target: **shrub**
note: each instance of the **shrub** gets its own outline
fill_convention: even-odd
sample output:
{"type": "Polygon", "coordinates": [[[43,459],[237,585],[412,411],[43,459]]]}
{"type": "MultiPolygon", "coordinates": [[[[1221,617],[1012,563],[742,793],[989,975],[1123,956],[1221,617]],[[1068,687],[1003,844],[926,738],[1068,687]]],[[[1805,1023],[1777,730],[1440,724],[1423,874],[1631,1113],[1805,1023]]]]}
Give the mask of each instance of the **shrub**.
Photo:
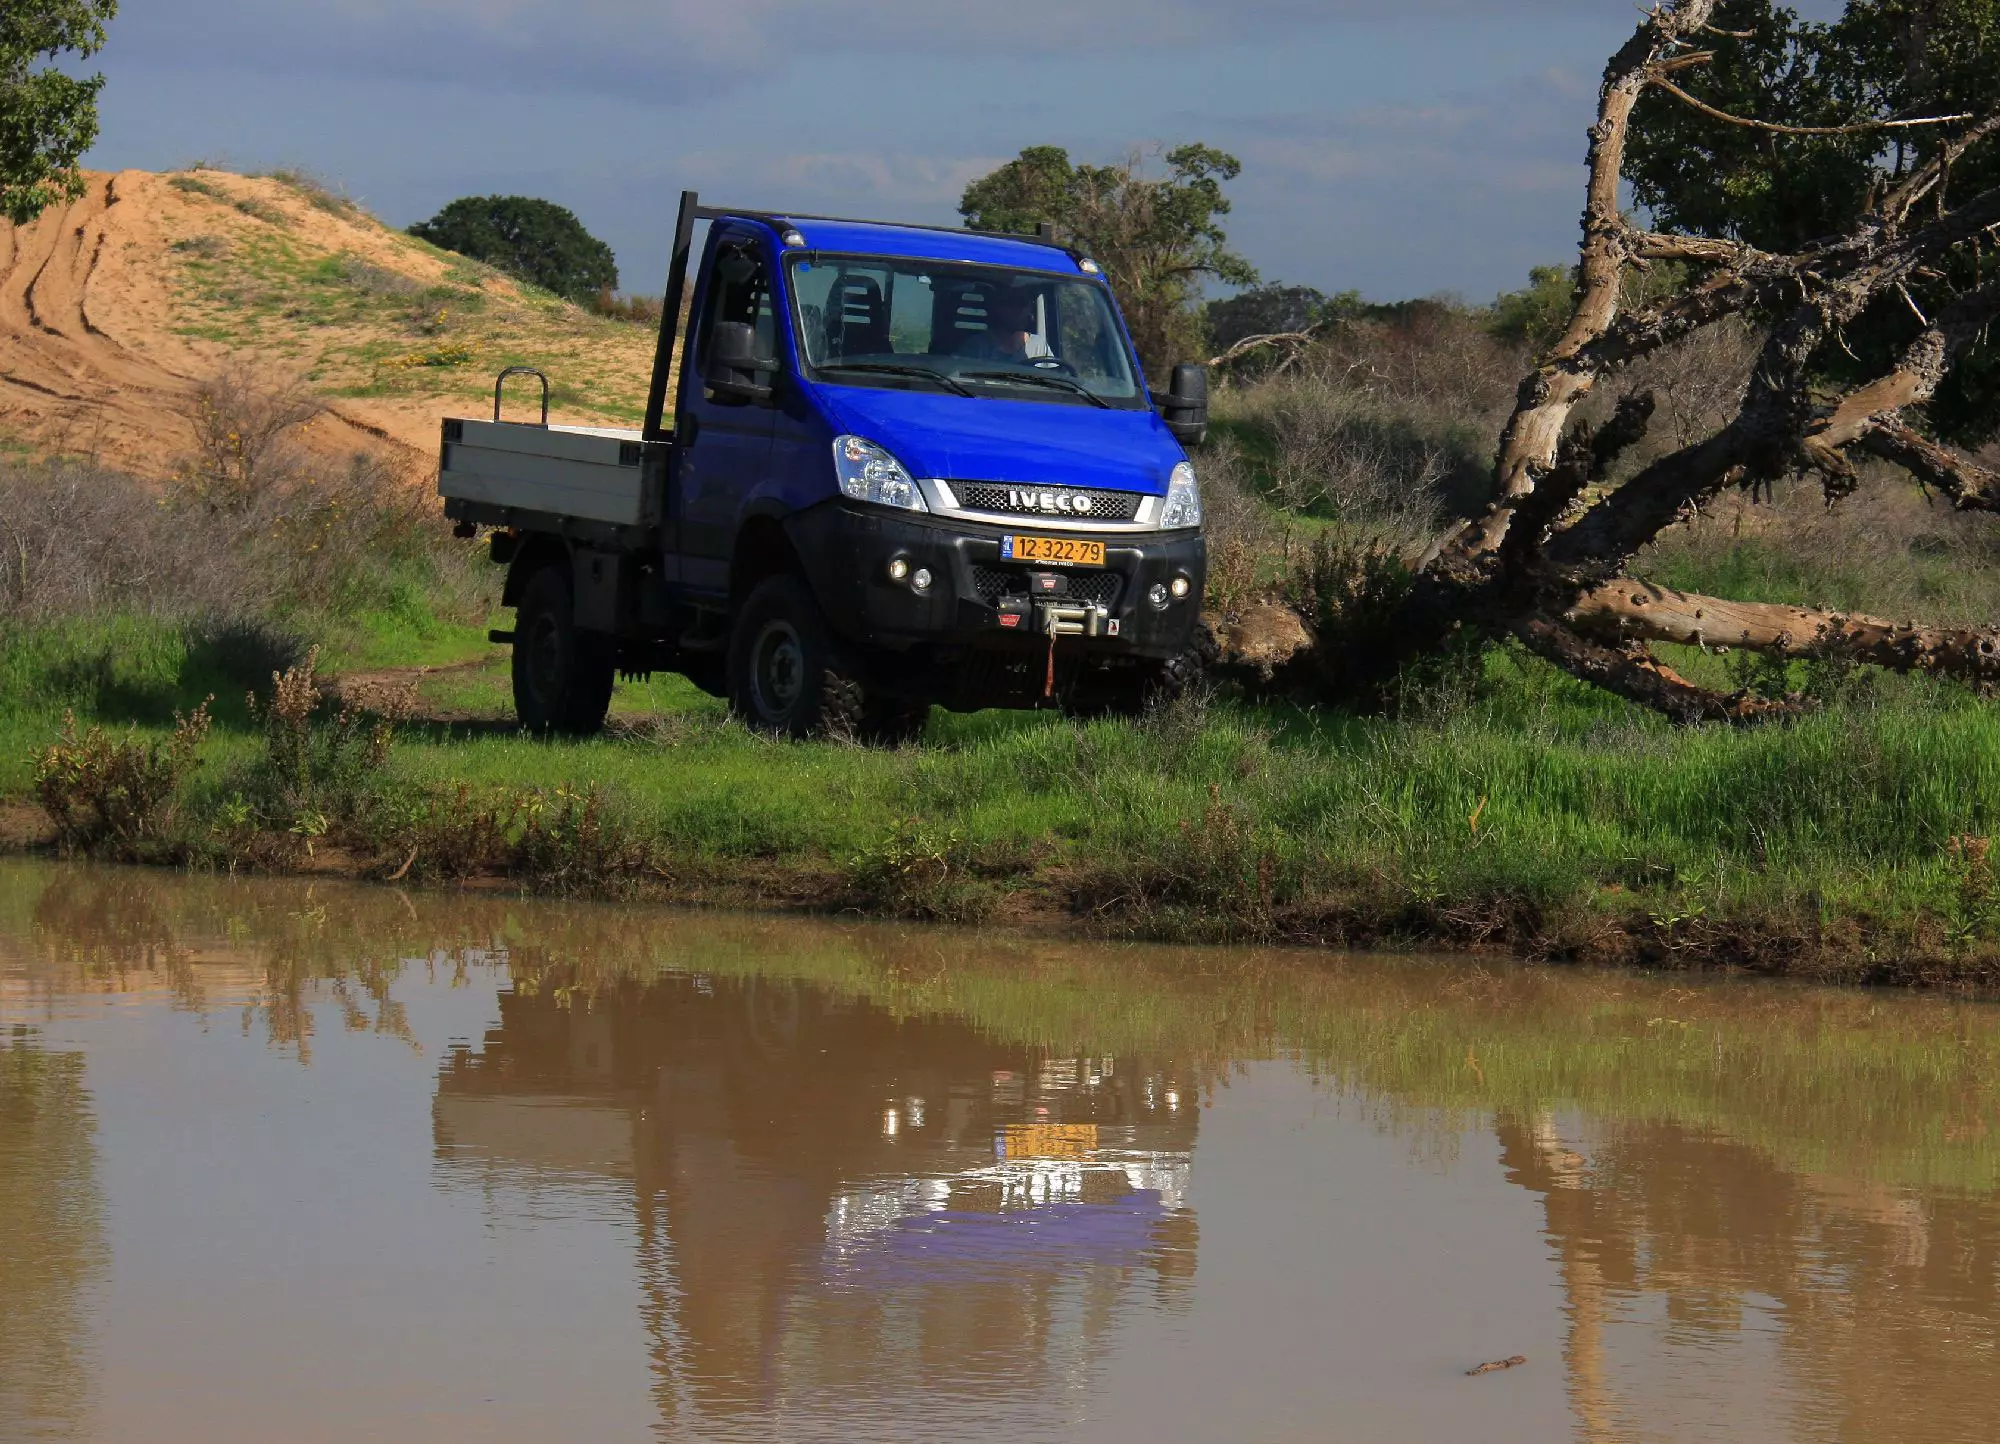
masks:
{"type": "Polygon", "coordinates": [[[1158,925],[1163,915],[1176,916],[1182,929],[1197,934],[1264,936],[1274,931],[1276,909],[1298,895],[1300,880],[1297,867],[1286,858],[1282,838],[1268,822],[1260,821],[1246,804],[1224,798],[1220,784],[1210,783],[1208,800],[1198,819],[1183,818],[1163,836],[1148,839],[1115,866],[1095,864],[1084,869],[1073,884],[1073,905],[1109,922],[1125,921],[1143,928],[1158,925]]]}
{"type": "Polygon", "coordinates": [[[595,785],[481,793],[464,783],[453,788],[427,790],[412,798],[384,799],[373,819],[374,833],[394,861],[384,867],[390,880],[459,881],[483,874],[512,875],[539,891],[563,895],[618,895],[630,892],[640,878],[661,870],[656,846],[619,817],[595,785]]]}
{"type": "Polygon", "coordinates": [[[583,305],[618,287],[618,272],[612,248],[589,233],[571,210],[542,199],[517,196],[487,196],[456,199],[429,220],[410,226],[410,234],[445,249],[492,264],[552,293],[583,305]]]}
{"type": "Polygon", "coordinates": [[[619,296],[608,287],[592,299],[591,308],[596,314],[613,319],[657,329],[662,322],[663,298],[653,296],[619,296]]]}
{"type": "Polygon", "coordinates": [[[522,809],[523,827],[513,851],[511,870],[538,890],[564,895],[626,891],[637,877],[656,867],[652,845],[607,811],[604,797],[593,783],[580,788],[560,786],[551,794],[533,794],[522,809]]]}
{"type": "Polygon", "coordinates": [[[280,183],[300,196],[315,208],[337,217],[349,218],[358,215],[359,208],[353,199],[322,178],[307,171],[294,168],[281,168],[267,173],[266,178],[280,183]]]}
{"type": "Polygon", "coordinates": [[[314,646],[299,663],[273,675],[270,699],[249,698],[250,713],[263,727],[263,753],[247,780],[248,789],[259,804],[265,822],[301,839],[306,850],[335,823],[353,820],[359,814],[367,784],[389,759],[396,719],[409,713],[415,699],[408,693],[349,698],[330,709],[316,677],[319,649],[314,646]]]}
{"type": "Polygon", "coordinates": [[[363,453],[332,460],[302,444],[301,431],[319,411],[318,402],[293,379],[268,380],[234,367],[195,390],[185,413],[193,445],[164,490],[87,457],[0,461],[0,628],[131,613],[187,626],[204,638],[247,629],[272,634],[300,630],[300,622],[403,604],[415,590],[469,614],[483,613],[490,600],[486,571],[471,549],[453,541],[435,495],[402,479],[378,458],[363,453]]]}
{"type": "Polygon", "coordinates": [[[197,385],[183,412],[192,433],[195,450],[176,467],[175,480],[187,495],[217,510],[247,510],[296,476],[304,463],[297,435],[319,417],[324,408],[298,375],[263,384],[243,363],[232,363],[197,385]]]}
{"type": "Polygon", "coordinates": [[[211,724],[206,703],[187,716],[177,716],[174,732],[165,740],[141,741],[134,732],[121,739],[109,737],[97,726],[80,732],[73,715],[66,716],[61,734],[37,759],[35,782],[39,799],[55,827],[59,846],[65,851],[132,856],[168,835],[180,789],[198,765],[198,750],[211,724]]]}
{"type": "Polygon", "coordinates": [[[972,846],[959,831],[914,817],[902,820],[884,838],[859,850],[847,863],[847,880],[855,903],[865,909],[908,918],[965,923],[979,921],[990,914],[997,900],[993,888],[980,878],[972,846]]]}

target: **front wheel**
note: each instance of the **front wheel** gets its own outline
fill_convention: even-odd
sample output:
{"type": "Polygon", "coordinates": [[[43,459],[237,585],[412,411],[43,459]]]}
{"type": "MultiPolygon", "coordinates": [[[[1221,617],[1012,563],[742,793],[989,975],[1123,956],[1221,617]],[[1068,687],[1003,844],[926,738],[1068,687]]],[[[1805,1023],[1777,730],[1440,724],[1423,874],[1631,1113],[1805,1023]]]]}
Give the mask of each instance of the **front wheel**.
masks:
{"type": "Polygon", "coordinates": [[[529,581],[517,610],[512,675],[517,720],[527,731],[588,735],[600,731],[607,715],[614,681],[615,659],[607,639],[578,631],[574,624],[571,582],[565,569],[552,566],[541,568],[529,581]]]}
{"type": "Polygon", "coordinates": [[[1190,651],[1165,660],[1149,660],[1128,668],[1087,679],[1064,699],[1064,709],[1073,716],[1085,719],[1104,717],[1138,718],[1187,694],[1199,684],[1201,677],[1200,659],[1190,651]]]}
{"type": "Polygon", "coordinates": [[[732,711],[755,729],[799,739],[827,733],[860,737],[866,720],[864,689],[845,662],[808,586],[797,576],[781,575],[765,579],[751,592],[735,622],[728,654],[728,690],[732,711]]]}

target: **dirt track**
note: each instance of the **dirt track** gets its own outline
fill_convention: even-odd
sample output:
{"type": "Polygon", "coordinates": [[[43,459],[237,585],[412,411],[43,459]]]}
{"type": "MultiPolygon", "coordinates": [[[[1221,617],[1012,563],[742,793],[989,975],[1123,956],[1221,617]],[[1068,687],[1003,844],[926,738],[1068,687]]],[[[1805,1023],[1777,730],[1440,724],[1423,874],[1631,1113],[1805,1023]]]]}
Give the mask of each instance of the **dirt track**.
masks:
{"type": "MultiPolygon", "coordinates": [[[[380,395],[335,395],[328,423],[313,428],[309,444],[332,456],[367,450],[417,474],[432,464],[440,416],[476,413],[494,370],[517,350],[556,370],[581,395],[629,403],[643,395],[652,334],[530,296],[490,268],[471,281],[453,273],[458,259],[426,248],[353,206],[280,181],[207,170],[172,176],[147,172],[89,173],[85,197],[20,228],[0,221],[0,444],[91,455],[142,475],[165,476],[189,444],[183,413],[194,387],[233,358],[267,374],[304,373],[321,394],[380,390],[380,395]],[[332,289],[286,279],[317,263],[358,267],[396,295],[400,313],[312,314],[304,305],[332,289]],[[452,317],[448,335],[409,329],[414,299],[449,279],[479,306],[452,317]],[[450,369],[383,371],[382,353],[434,345],[440,339],[468,342],[468,360],[450,369]],[[190,259],[214,254],[207,294],[194,282],[190,259]],[[277,256],[294,270],[256,274],[253,262],[277,256]]],[[[617,420],[572,408],[571,420],[617,420]]]]}
{"type": "MultiPolygon", "coordinates": [[[[46,213],[29,227],[0,227],[0,431],[42,449],[92,453],[146,475],[164,472],[185,443],[177,419],[197,381],[220,365],[226,348],[182,335],[167,258],[173,241],[201,224],[192,202],[151,172],[130,172],[93,176],[84,199],[46,213]]],[[[385,449],[414,458],[426,452],[434,419],[369,414],[366,405],[343,405],[317,444],[329,450],[385,449]]]]}

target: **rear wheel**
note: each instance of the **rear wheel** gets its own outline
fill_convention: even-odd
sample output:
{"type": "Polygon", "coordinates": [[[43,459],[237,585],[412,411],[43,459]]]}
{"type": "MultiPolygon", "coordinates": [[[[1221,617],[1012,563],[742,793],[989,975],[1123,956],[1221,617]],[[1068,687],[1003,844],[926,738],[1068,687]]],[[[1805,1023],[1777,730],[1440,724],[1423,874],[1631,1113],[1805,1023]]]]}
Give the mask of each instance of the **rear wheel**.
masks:
{"type": "Polygon", "coordinates": [[[829,733],[862,736],[866,719],[864,690],[843,657],[807,585],[797,576],[781,575],[765,579],[752,591],[739,614],[731,638],[728,661],[729,698],[733,711],[751,726],[777,735],[801,738],[829,733]]]}
{"type": "Polygon", "coordinates": [[[562,567],[543,567],[529,580],[517,610],[512,671],[516,716],[527,731],[588,735],[600,731],[607,714],[614,681],[615,655],[609,639],[581,632],[575,627],[570,576],[562,567]]]}

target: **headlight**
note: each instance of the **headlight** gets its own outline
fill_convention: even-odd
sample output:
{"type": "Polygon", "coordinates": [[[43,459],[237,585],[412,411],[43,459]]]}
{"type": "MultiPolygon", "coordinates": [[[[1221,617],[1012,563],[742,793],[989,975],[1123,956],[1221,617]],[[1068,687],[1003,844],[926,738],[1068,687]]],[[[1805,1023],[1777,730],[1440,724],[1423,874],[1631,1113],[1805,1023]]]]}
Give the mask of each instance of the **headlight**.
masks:
{"type": "Polygon", "coordinates": [[[1175,466],[1171,474],[1167,497],[1161,514],[1160,529],[1167,530],[1199,526],[1203,519],[1196,476],[1191,463],[1183,461],[1175,466]]]}
{"type": "Polygon", "coordinates": [[[842,491],[852,499],[917,512],[928,510],[920,489],[905,468],[884,448],[858,436],[842,435],[833,442],[836,471],[842,491]]]}

